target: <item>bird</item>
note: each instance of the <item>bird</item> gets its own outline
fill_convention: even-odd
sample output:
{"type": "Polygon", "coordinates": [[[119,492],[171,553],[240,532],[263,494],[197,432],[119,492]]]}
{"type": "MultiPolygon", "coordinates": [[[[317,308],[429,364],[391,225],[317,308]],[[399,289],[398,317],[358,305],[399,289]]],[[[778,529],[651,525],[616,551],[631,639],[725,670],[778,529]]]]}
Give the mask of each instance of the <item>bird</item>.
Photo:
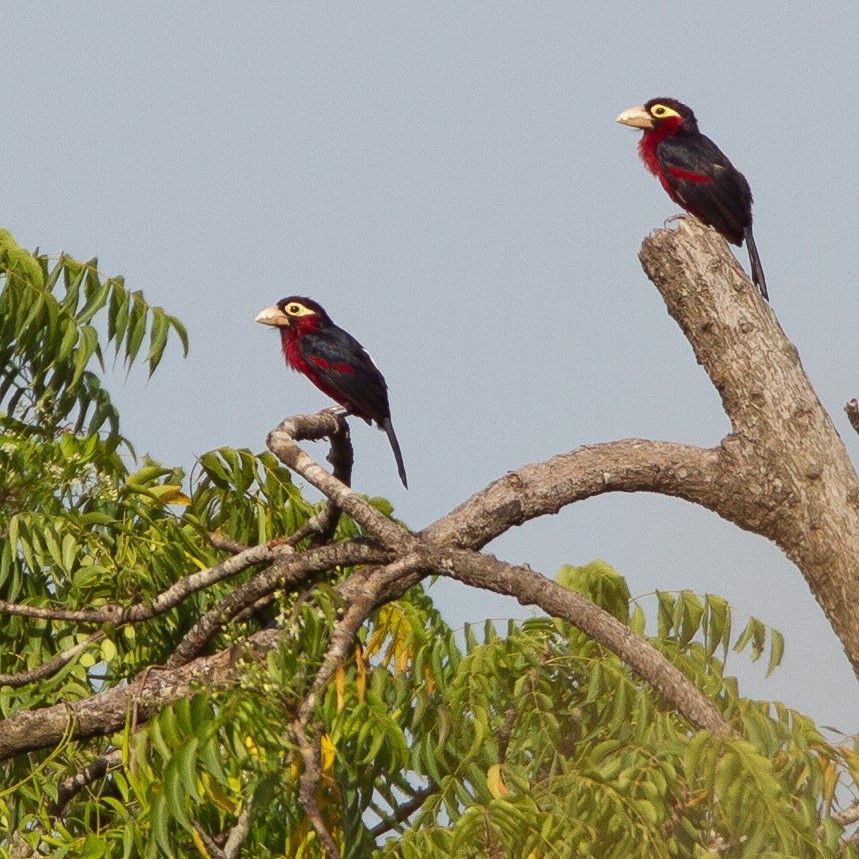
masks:
{"type": "Polygon", "coordinates": [[[259,312],[255,318],[257,323],[276,327],[280,331],[282,350],[287,366],[303,374],[317,387],[353,415],[376,425],[386,433],[393,451],[401,481],[408,488],[406,473],[401,450],[392,424],[386,383],[384,377],[362,345],[354,337],[334,323],[320,304],[306,297],[290,296],[259,312]]]}
{"type": "Polygon", "coordinates": [[[639,145],[639,153],[644,164],[659,180],[671,199],[701,221],[715,229],[730,242],[740,247],[745,240],[749,255],[753,281],[765,299],[769,300],[765,277],[752,232],[752,195],[748,182],[712,140],[700,132],[695,115],[691,108],[672,98],[654,98],[642,105],[624,111],[615,119],[619,123],[644,130],[639,145]]]}

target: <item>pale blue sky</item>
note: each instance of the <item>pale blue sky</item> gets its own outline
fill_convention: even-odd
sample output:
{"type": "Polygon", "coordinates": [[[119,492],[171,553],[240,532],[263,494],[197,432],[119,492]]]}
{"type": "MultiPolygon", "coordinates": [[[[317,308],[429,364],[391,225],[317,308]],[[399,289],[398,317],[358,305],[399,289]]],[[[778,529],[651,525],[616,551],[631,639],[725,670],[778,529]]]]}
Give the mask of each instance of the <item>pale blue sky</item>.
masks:
{"type": "MultiPolygon", "coordinates": [[[[25,246],[89,258],[185,320],[192,340],[187,362],[174,349],[148,385],[140,371],[111,384],[137,449],[190,470],[195,455],[220,444],[262,450],[266,433],[284,416],[329,405],[309,383],[284,369],[274,334],[252,323],[257,310],[291,293],[310,295],[369,349],[386,376],[412,490],[401,488],[384,434],[355,424],[356,489],[392,498],[399,516],[419,529],[507,470],[585,444],[637,435],[713,446],[728,429],[720,401],[636,260],[640,240],[677,210],[636,158],[637,133],[613,123],[620,110],[657,95],[674,96],[694,107],[702,127],[748,177],[755,195],[755,232],[776,313],[855,458],[859,446],[842,413],[843,402],[859,394],[856,326],[859,304],[857,121],[859,6],[847,1],[818,7],[785,2],[565,3],[135,4],[29,2],[7,8],[0,61],[4,123],[0,221],[25,246]]],[[[837,642],[796,568],[773,546],[683,502],[641,495],[598,498],[514,531],[490,547],[499,556],[552,574],[561,565],[603,557],[626,575],[635,594],[686,587],[727,596],[738,615],[754,614],[787,634],[786,666],[768,681],[735,658],[748,694],[785,701],[847,731],[857,730],[857,685],[837,642]]],[[[452,623],[528,613],[513,602],[441,582],[433,591],[452,623]]]]}

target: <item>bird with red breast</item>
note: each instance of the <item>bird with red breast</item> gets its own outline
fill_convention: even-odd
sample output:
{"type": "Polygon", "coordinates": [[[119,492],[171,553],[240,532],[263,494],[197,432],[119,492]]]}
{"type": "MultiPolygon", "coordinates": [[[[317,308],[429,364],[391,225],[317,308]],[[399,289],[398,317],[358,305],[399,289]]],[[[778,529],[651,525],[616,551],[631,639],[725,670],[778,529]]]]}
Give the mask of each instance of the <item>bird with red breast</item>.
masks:
{"type": "Polygon", "coordinates": [[[280,332],[283,355],[288,366],[304,375],[318,388],[333,399],[349,413],[370,423],[374,422],[386,433],[393,451],[401,481],[408,488],[406,473],[400,448],[392,423],[385,379],[364,348],[354,337],[334,323],[326,312],[317,302],[305,297],[291,296],[261,311],[254,320],[259,323],[276,327],[280,332]]]}
{"type": "Polygon", "coordinates": [[[639,153],[645,165],[659,180],[671,199],[701,221],[716,230],[731,243],[740,246],[745,241],[749,255],[753,281],[764,298],[768,300],[766,281],[752,232],[752,195],[748,182],[712,140],[700,132],[695,115],[691,108],[672,98],[654,98],[642,105],[623,111],[615,120],[622,124],[644,130],[639,145],[639,153]]]}

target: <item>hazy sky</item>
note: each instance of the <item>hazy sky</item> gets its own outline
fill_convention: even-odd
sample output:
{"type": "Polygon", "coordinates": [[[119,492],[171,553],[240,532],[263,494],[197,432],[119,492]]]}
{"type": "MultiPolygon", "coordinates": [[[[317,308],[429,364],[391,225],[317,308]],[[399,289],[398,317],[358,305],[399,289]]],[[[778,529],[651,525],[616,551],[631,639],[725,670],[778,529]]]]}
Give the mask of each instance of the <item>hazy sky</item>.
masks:
{"type": "MultiPolygon", "coordinates": [[[[266,433],[284,416],[330,405],[310,383],[284,368],[274,332],[253,323],[256,311],[291,293],[311,296],[370,350],[386,377],[411,489],[403,490],[384,434],[357,422],[355,489],[392,498],[399,516],[419,529],[507,471],[579,445],[636,436],[715,446],[728,429],[719,399],[636,260],[641,239],[677,210],[636,157],[638,133],[613,122],[619,111],[655,96],[676,97],[694,107],[701,125],[748,178],[755,196],[755,232],[775,311],[857,462],[859,445],[841,409],[858,392],[859,112],[859,4],[778,2],[564,3],[30,3],[10,5],[3,18],[0,222],[26,247],[90,258],[187,322],[192,344],[188,361],[174,348],[149,384],[140,370],[111,384],[136,449],[190,470],[196,455],[221,444],[263,450],[266,433]]],[[[786,664],[768,681],[741,656],[730,661],[750,696],[779,699],[845,731],[859,731],[859,690],[838,642],[796,568],[772,545],[680,500],[637,495],[601,497],[518,529],[490,546],[498,556],[552,574],[561,565],[602,557],[625,574],[635,595],[687,587],[728,597],[738,626],[752,613],[787,634],[786,664]]],[[[442,582],[432,590],[452,624],[529,613],[512,601],[442,582]]]]}

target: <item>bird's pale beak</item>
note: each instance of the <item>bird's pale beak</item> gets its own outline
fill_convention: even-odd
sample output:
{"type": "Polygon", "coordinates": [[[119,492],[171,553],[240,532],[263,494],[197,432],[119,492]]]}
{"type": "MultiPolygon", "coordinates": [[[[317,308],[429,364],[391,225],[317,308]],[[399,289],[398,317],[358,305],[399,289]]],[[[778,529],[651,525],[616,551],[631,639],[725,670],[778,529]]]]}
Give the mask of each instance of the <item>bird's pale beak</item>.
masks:
{"type": "Polygon", "coordinates": [[[280,327],[289,325],[289,317],[283,313],[277,305],[273,305],[259,312],[254,321],[261,324],[280,327]]]}
{"type": "Polygon", "coordinates": [[[622,112],[616,119],[618,123],[637,128],[648,129],[653,128],[653,120],[647,110],[642,106],[636,106],[622,112]]]}

